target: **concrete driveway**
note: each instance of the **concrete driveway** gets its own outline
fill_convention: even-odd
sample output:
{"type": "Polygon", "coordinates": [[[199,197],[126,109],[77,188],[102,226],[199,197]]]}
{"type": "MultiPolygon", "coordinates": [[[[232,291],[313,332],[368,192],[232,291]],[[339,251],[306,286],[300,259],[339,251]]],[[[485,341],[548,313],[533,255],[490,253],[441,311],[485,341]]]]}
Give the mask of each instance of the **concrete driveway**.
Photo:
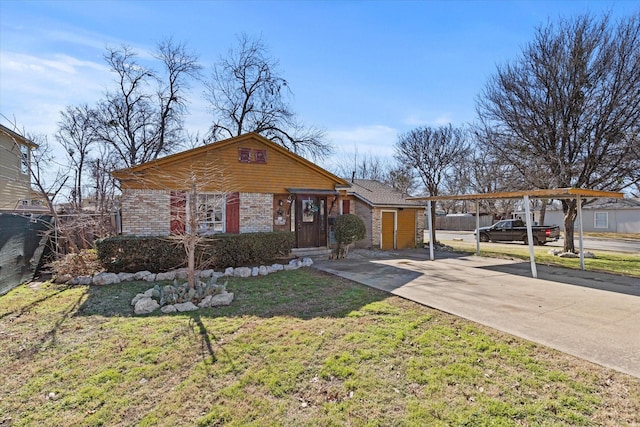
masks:
{"type": "Polygon", "coordinates": [[[553,267],[538,266],[539,279],[530,278],[530,262],[451,254],[438,252],[435,261],[428,261],[428,251],[422,250],[393,252],[371,251],[352,251],[346,260],[315,260],[315,268],[406,298],[427,306],[453,314],[640,378],[640,279],[553,267]]]}

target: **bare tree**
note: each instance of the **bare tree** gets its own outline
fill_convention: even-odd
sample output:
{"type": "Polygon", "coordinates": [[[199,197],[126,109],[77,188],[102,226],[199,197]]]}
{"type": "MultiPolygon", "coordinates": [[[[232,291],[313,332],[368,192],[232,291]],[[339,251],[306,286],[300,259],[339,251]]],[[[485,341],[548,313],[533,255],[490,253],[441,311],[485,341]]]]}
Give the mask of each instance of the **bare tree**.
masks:
{"type": "MultiPolygon", "coordinates": [[[[421,127],[400,135],[398,141],[395,145],[395,157],[397,161],[414,169],[424,185],[429,196],[438,196],[446,177],[452,173],[454,164],[463,160],[469,149],[469,145],[467,141],[467,132],[461,128],[455,128],[451,125],[436,127],[421,127]]],[[[432,220],[431,229],[435,231],[435,204],[432,204],[432,220]]]]}
{"type": "Polygon", "coordinates": [[[298,119],[288,103],[291,92],[287,81],[282,77],[278,68],[279,62],[268,55],[268,48],[261,39],[253,39],[242,33],[238,39],[238,46],[234,49],[230,49],[227,56],[221,57],[218,63],[214,66],[210,80],[206,83],[207,89],[206,95],[210,103],[214,119],[210,131],[210,139],[214,141],[239,135],[250,132],[256,132],[298,154],[308,154],[315,158],[324,158],[332,151],[331,145],[323,141],[325,132],[312,126],[305,126],[298,119]]]}
{"type": "Polygon", "coordinates": [[[388,169],[384,182],[390,185],[404,195],[408,196],[417,190],[416,179],[414,170],[410,166],[399,164],[392,166],[388,169]]]}
{"type": "MultiPolygon", "coordinates": [[[[198,286],[199,278],[195,275],[196,270],[206,268],[210,260],[198,258],[198,252],[204,245],[204,241],[220,230],[215,230],[215,221],[220,219],[228,196],[224,189],[230,186],[229,180],[225,175],[225,166],[214,159],[213,160],[199,163],[195,162],[180,169],[146,175],[133,172],[119,175],[119,179],[126,179],[132,181],[146,188],[161,188],[172,192],[172,206],[177,209],[171,213],[172,233],[168,238],[178,245],[184,248],[187,260],[187,275],[188,287],[192,289],[198,286]]],[[[122,198],[131,197],[124,193],[122,198]]]]}
{"type": "Polygon", "coordinates": [[[77,107],[67,106],[66,110],[61,112],[61,119],[58,125],[58,130],[55,135],[56,140],[63,146],[70,160],[71,166],[74,176],[74,182],[70,197],[72,205],[75,209],[81,209],[83,198],[83,175],[85,167],[91,147],[96,141],[96,135],[94,131],[95,113],[88,105],[84,104],[77,107]]]}
{"type": "Polygon", "coordinates": [[[129,167],[155,159],[160,155],[172,152],[182,143],[183,117],[186,110],[186,100],[184,96],[190,79],[198,76],[200,69],[196,55],[187,51],[184,45],[173,43],[170,39],[159,43],[156,58],[162,62],[163,72],[159,74],[139,64],[136,53],[128,46],[117,48],[108,48],[104,58],[117,77],[117,89],[107,93],[105,98],[98,107],[98,119],[95,128],[100,140],[104,143],[110,145],[124,166],[129,167]]]}
{"type": "MultiPolygon", "coordinates": [[[[497,73],[488,82],[478,101],[477,109],[482,126],[491,130],[485,142],[495,155],[514,166],[523,181],[536,188],[572,187],[619,191],[640,182],[640,159],[637,148],[640,143],[640,12],[613,23],[607,15],[600,19],[587,15],[538,28],[534,40],[524,48],[521,56],[514,63],[499,67],[497,73]]],[[[574,251],[574,224],[577,214],[576,200],[562,200],[565,230],[564,251],[574,251]]]]}
{"type": "Polygon", "coordinates": [[[335,174],[346,179],[369,179],[384,182],[389,167],[387,162],[377,156],[375,156],[370,153],[359,156],[356,148],[353,155],[341,157],[336,163],[335,169],[335,174]]]}

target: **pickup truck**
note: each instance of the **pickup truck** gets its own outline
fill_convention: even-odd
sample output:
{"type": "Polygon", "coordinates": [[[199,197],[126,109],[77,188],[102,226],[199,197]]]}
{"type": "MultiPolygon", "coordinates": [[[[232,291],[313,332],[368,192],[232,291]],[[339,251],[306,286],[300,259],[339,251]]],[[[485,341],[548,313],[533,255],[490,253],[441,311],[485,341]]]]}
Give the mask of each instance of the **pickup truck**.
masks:
{"type": "MultiPolygon", "coordinates": [[[[507,220],[502,220],[488,227],[481,227],[478,230],[480,242],[515,241],[521,241],[528,245],[526,224],[522,220],[516,219],[509,219],[507,220]]],[[[560,236],[559,226],[554,225],[552,226],[532,226],[533,241],[534,245],[543,245],[548,242],[558,240],[560,236]]]]}

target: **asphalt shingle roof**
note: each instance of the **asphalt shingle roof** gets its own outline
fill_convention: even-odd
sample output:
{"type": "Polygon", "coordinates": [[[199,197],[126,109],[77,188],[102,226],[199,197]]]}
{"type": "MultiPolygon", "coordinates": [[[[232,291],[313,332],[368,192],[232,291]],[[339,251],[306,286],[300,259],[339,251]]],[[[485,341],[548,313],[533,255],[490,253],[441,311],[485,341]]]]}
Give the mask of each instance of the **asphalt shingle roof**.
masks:
{"type": "Polygon", "coordinates": [[[388,185],[375,180],[361,179],[357,179],[350,181],[351,188],[347,189],[348,194],[351,194],[372,206],[420,206],[424,207],[424,202],[413,200],[407,200],[407,196],[404,195],[399,191],[388,185]]]}

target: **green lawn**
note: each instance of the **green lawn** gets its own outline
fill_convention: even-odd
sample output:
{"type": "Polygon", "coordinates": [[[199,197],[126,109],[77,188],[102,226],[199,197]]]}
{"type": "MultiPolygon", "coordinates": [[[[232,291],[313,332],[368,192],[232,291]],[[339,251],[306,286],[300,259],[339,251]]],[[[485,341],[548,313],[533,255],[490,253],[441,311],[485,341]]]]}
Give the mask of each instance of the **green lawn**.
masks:
{"type": "Polygon", "coordinates": [[[21,286],[0,298],[0,426],[399,426],[484,426],[561,425],[607,426],[640,425],[640,380],[388,294],[307,268],[255,278],[229,280],[228,289],[237,295],[230,307],[183,314],[133,317],[129,301],[135,294],[150,287],[146,282],[98,287],[53,285],[49,283],[21,286]]]}
{"type": "MultiPolygon", "coordinates": [[[[585,270],[606,272],[634,277],[640,277],[640,254],[603,251],[591,251],[597,258],[585,258],[585,270]]],[[[529,247],[519,243],[481,243],[481,256],[494,257],[509,257],[529,260],[529,247]]],[[[549,246],[534,246],[535,259],[537,263],[576,269],[580,268],[580,258],[561,258],[548,253],[552,249],[559,249],[549,246]]],[[[451,246],[455,251],[472,254],[476,254],[476,241],[459,241],[440,239],[441,243],[451,246]]]]}

